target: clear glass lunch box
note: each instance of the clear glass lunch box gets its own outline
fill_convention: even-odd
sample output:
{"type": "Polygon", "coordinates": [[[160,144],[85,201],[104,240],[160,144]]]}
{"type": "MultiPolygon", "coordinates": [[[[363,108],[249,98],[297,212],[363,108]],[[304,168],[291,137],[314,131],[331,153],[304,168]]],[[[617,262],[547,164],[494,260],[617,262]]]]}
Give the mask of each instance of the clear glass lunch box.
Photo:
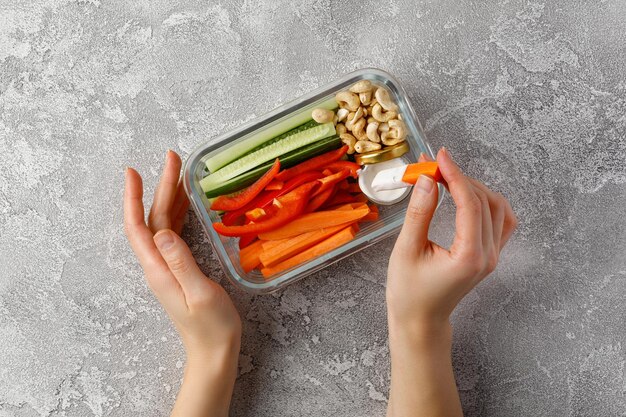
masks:
{"type": "MultiPolygon", "coordinates": [[[[350,73],[325,86],[321,87],[235,129],[221,135],[209,143],[199,146],[186,161],[184,169],[184,186],[192,206],[204,229],[227,276],[236,286],[253,293],[262,294],[271,293],[314,273],[348,256],[366,248],[398,232],[402,225],[408,203],[409,197],[393,205],[379,206],[379,220],[363,224],[354,239],[334,250],[269,278],[264,278],[258,269],[246,274],[240,265],[239,258],[238,239],[221,236],[214,230],[212,223],[221,221],[218,213],[207,209],[210,205],[198,182],[207,174],[205,162],[213,154],[250,136],[283,121],[294,113],[313,109],[321,103],[333,97],[338,92],[346,89],[359,80],[366,79],[377,85],[382,85],[386,87],[399,107],[399,111],[409,131],[407,139],[411,151],[404,156],[414,163],[421,152],[433,156],[431,149],[426,142],[422,127],[409,101],[405,91],[391,75],[379,69],[367,68],[350,73]]],[[[443,187],[439,184],[439,194],[440,202],[443,195],[443,187]]]]}

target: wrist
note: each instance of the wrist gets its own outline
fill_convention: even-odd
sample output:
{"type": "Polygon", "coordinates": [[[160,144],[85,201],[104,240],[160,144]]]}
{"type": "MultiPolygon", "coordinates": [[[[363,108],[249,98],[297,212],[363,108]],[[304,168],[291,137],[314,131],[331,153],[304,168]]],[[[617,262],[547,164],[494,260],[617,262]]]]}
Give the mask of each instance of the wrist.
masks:
{"type": "Polygon", "coordinates": [[[236,374],[240,348],[239,350],[240,343],[238,342],[215,347],[199,349],[187,349],[186,374],[201,374],[209,376],[214,375],[218,377],[222,377],[231,374],[236,374]]]}
{"type": "Polygon", "coordinates": [[[408,344],[414,347],[431,347],[438,348],[451,347],[452,339],[452,329],[448,318],[416,318],[412,320],[401,320],[397,319],[390,313],[388,319],[390,344],[408,344]]]}

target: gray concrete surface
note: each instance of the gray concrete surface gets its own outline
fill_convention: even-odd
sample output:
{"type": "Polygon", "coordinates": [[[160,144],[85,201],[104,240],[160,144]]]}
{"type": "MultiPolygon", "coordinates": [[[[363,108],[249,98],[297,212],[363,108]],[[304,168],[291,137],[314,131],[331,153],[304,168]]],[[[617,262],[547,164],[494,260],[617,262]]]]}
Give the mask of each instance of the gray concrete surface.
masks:
{"type": "MultiPolygon", "coordinates": [[[[120,207],[124,166],[137,166],[151,195],[165,150],[172,148],[184,154],[216,135],[354,69],[373,65],[394,73],[407,88],[434,148],[445,144],[468,171],[510,197],[521,223],[496,272],[467,297],[455,314],[454,362],[466,416],[625,416],[626,172],[626,5],[622,0],[500,1],[331,1],[77,0],[0,0],[0,383],[0,417],[49,416],[159,416],[168,414],[180,381],[184,354],[169,321],[147,288],[122,232],[120,207]]],[[[244,321],[245,333],[232,416],[383,416],[390,377],[384,301],[385,269],[393,240],[388,240],[270,297],[232,293],[244,321]]],[[[184,232],[205,272],[229,288],[196,220],[192,218],[184,232]]],[[[453,206],[448,198],[437,216],[432,237],[447,243],[453,234],[453,206]]]]}

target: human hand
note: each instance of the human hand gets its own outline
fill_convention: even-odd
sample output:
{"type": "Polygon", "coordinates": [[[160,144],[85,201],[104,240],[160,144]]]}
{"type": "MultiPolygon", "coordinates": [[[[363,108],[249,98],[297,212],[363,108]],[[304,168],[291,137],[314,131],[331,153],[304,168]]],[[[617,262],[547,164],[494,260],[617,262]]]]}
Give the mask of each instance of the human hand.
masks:
{"type": "MultiPolygon", "coordinates": [[[[464,296],[496,267],[500,252],[516,228],[517,220],[509,203],[503,196],[492,191],[479,181],[465,176],[451,158],[446,150],[442,148],[436,156],[440,171],[448,186],[449,191],[457,207],[456,222],[456,235],[450,249],[445,249],[428,239],[428,230],[437,205],[438,190],[435,182],[427,176],[421,176],[413,191],[403,227],[394,247],[388,267],[387,298],[390,327],[401,326],[413,332],[428,328],[446,326],[451,313],[464,296]]],[[[425,160],[423,154],[420,159],[425,160]]]]}
{"type": "Polygon", "coordinates": [[[128,168],[126,172],[126,184],[124,196],[124,218],[125,230],[131,246],[144,270],[148,284],[170,317],[182,339],[187,355],[188,365],[206,367],[207,358],[235,359],[235,372],[241,337],[241,323],[240,318],[229,296],[221,286],[205,276],[199,268],[189,248],[179,235],[189,203],[179,178],[182,163],[179,156],[171,151],[167,153],[164,170],[154,197],[147,224],[144,217],[142,178],[134,169],[128,168]]]}

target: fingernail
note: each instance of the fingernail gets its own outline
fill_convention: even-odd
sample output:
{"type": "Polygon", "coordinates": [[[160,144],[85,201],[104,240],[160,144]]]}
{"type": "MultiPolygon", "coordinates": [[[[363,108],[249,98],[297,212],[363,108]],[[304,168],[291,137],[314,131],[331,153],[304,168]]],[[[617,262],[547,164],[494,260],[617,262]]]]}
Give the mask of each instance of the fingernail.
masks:
{"type": "Polygon", "coordinates": [[[167,250],[172,247],[174,243],[174,239],[170,231],[163,231],[157,233],[154,237],[155,244],[157,245],[158,249],[163,251],[167,250]]]}
{"type": "Polygon", "coordinates": [[[419,193],[424,194],[430,194],[432,191],[434,187],[434,183],[433,179],[426,175],[420,175],[416,184],[419,193]]]}

